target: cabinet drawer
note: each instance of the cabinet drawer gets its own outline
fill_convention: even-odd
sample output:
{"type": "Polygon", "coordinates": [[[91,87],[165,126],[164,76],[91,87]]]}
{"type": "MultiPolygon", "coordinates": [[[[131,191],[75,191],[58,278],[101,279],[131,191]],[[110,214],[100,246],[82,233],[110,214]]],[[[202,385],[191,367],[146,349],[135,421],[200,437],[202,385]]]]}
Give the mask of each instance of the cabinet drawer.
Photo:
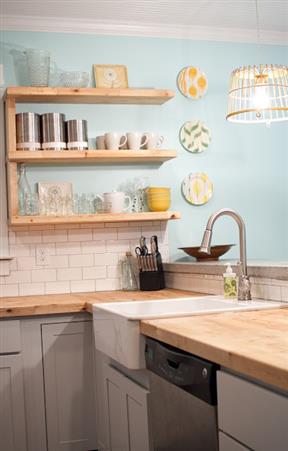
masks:
{"type": "Polygon", "coordinates": [[[268,451],[274,450],[281,451],[286,451],[288,448],[288,430],[287,426],[288,410],[288,396],[278,394],[249,381],[249,382],[233,375],[220,371],[217,374],[218,402],[218,415],[219,429],[234,437],[248,447],[255,450],[268,451]]]}
{"type": "Polygon", "coordinates": [[[247,451],[250,450],[238,442],[229,437],[225,434],[221,432],[219,432],[219,451],[247,451]]]}
{"type": "Polygon", "coordinates": [[[20,320],[0,320],[0,354],[4,354],[19,353],[21,352],[21,341],[20,324],[20,320]]]}

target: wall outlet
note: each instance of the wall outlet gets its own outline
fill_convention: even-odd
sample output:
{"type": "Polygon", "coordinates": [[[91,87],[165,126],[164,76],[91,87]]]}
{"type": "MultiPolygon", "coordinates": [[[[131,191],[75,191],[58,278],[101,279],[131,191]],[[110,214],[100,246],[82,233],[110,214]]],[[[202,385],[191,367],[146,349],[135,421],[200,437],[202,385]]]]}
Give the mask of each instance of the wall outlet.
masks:
{"type": "Polygon", "coordinates": [[[50,258],[49,257],[49,248],[45,246],[37,246],[36,249],[36,265],[45,266],[49,265],[50,258]]]}

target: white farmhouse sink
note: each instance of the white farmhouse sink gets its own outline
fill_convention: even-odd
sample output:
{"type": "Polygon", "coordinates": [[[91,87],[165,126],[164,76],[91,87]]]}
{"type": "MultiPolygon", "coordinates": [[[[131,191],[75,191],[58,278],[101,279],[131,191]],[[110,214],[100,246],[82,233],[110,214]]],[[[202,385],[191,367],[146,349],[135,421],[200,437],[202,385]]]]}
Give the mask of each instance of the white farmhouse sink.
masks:
{"type": "Polygon", "coordinates": [[[140,334],[139,325],[139,321],[145,319],[155,319],[208,314],[232,311],[243,311],[269,309],[278,308],[284,304],[269,301],[259,300],[244,302],[226,299],[221,296],[202,296],[200,297],[195,297],[171,299],[106,303],[98,304],[93,304],[93,320],[96,348],[130,369],[138,369],[145,368],[144,350],[145,344],[145,338],[140,334]]]}

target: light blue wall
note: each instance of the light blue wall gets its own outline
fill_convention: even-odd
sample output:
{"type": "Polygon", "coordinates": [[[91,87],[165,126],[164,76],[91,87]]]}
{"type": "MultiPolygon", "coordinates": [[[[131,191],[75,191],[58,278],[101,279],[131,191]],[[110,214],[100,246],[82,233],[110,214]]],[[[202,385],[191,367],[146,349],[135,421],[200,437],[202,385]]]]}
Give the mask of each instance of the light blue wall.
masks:
{"type": "MultiPolygon", "coordinates": [[[[26,110],[42,112],[49,111],[61,111],[66,113],[67,118],[88,118],[90,138],[109,130],[130,131],[135,130],[158,131],[165,136],[164,148],[177,149],[179,157],[158,168],[154,166],[120,166],[46,167],[29,167],[29,179],[33,182],[40,180],[71,180],[78,191],[91,191],[100,192],[115,189],[119,183],[136,176],[149,176],[152,185],[170,185],[172,189],[172,209],[181,211],[182,219],[169,224],[171,255],[173,260],[182,257],[182,252],[177,250],[178,246],[199,245],[206,222],[210,214],[220,208],[229,207],[239,212],[247,224],[248,258],[288,260],[287,153],[287,123],[273,124],[270,130],[262,125],[234,125],[225,121],[228,79],[233,68],[258,62],[288,64],[287,47],[275,46],[262,46],[260,50],[255,45],[211,42],[197,42],[189,40],[113,37],[102,37],[91,35],[45,33],[5,32],[3,45],[6,85],[18,84],[13,63],[13,50],[21,51],[29,47],[49,49],[57,66],[67,70],[84,70],[92,73],[92,63],[124,64],[128,67],[129,87],[171,88],[176,91],[176,98],[162,106],[107,106],[103,105],[59,106],[22,106],[21,111],[26,110]],[[205,171],[214,183],[214,196],[207,205],[199,207],[190,206],[181,195],[181,181],[186,174],[197,171],[205,171]],[[178,139],[179,130],[184,121],[202,119],[212,131],[212,143],[207,151],[198,155],[189,154],[180,145],[178,139]],[[187,100],[176,89],[176,76],[180,69],[188,65],[196,65],[206,73],[209,81],[209,89],[207,95],[199,101],[187,100]]],[[[238,242],[236,225],[228,218],[222,218],[215,228],[214,243],[238,242]]],[[[239,255],[236,249],[230,252],[231,257],[239,255]]]]}

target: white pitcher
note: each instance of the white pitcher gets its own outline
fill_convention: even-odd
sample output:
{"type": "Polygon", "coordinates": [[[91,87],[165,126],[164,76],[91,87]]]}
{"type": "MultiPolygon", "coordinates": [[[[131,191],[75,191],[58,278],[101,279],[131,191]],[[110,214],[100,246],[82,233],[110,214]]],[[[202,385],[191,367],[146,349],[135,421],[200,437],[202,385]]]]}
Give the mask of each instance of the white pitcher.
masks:
{"type": "Polygon", "coordinates": [[[103,196],[97,195],[102,201],[103,202],[108,203],[111,205],[110,212],[113,213],[120,213],[129,210],[132,202],[131,197],[122,192],[112,191],[114,192],[107,193],[103,193],[103,196]],[[125,204],[126,199],[128,201],[128,205],[126,207],[125,204]]]}

